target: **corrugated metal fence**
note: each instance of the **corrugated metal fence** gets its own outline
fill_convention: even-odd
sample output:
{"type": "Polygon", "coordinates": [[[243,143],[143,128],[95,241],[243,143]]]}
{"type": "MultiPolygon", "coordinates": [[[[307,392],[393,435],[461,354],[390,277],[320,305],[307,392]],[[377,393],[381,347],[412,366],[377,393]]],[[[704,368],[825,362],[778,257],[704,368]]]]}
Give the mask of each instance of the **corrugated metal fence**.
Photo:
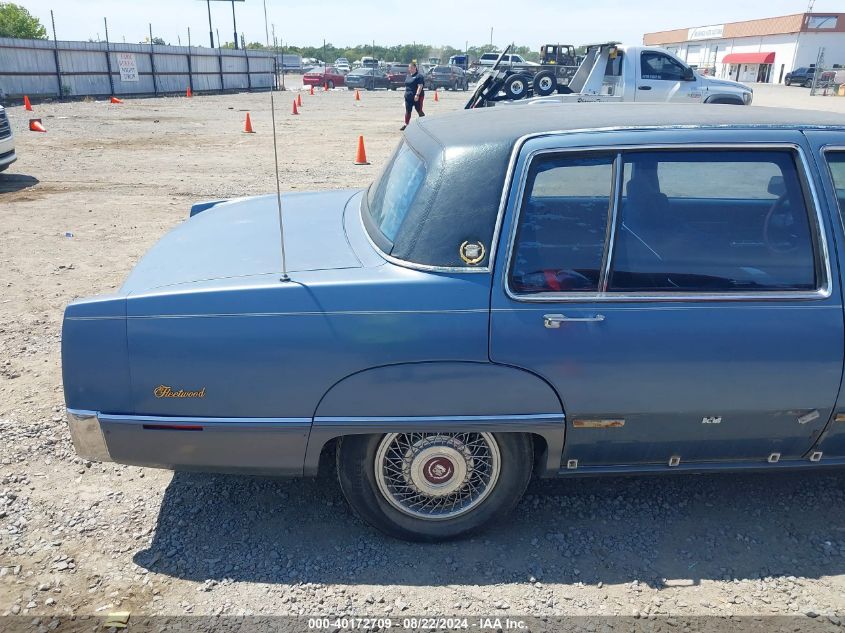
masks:
{"type": "Polygon", "coordinates": [[[212,49],[197,47],[137,44],[35,40],[0,38],[0,94],[9,97],[25,95],[59,96],[116,95],[183,93],[190,87],[193,92],[232,90],[267,89],[275,85],[275,60],[272,54],[254,50],[212,49]],[[134,56],[119,56],[134,62],[138,80],[127,80],[128,74],[121,75],[118,58],[120,53],[132,53],[134,56]]]}

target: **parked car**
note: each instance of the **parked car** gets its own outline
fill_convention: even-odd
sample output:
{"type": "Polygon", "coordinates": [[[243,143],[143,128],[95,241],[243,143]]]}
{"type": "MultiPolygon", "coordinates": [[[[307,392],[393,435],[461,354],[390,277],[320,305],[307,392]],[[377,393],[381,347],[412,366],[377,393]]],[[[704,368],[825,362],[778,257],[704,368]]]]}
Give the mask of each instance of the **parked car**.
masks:
{"type": "Polygon", "coordinates": [[[17,160],[14,137],[4,106],[0,106],[0,172],[4,171],[13,163],[17,160]]]}
{"type": "Polygon", "coordinates": [[[335,66],[339,72],[345,75],[351,70],[349,61],[345,58],[338,58],[335,62],[335,66]]]}
{"type": "Polygon", "coordinates": [[[405,80],[408,73],[408,64],[400,64],[391,64],[386,71],[386,74],[392,90],[400,87],[404,87],[405,80]]]}
{"type": "Polygon", "coordinates": [[[441,65],[433,67],[429,73],[425,76],[425,84],[427,89],[434,89],[444,88],[448,90],[468,90],[469,80],[467,74],[460,68],[456,66],[447,66],[441,65]]]}
{"type": "Polygon", "coordinates": [[[373,90],[379,88],[390,88],[391,85],[387,75],[382,71],[376,68],[363,67],[351,71],[346,77],[346,85],[350,90],[359,89],[373,90]]]}
{"type": "Polygon", "coordinates": [[[345,84],[345,77],[336,67],[330,66],[328,67],[316,67],[311,69],[303,75],[303,84],[314,86],[328,86],[329,90],[335,87],[343,87],[345,84]]]}
{"type": "Polygon", "coordinates": [[[785,86],[798,85],[805,87],[811,87],[812,85],[815,72],[815,67],[799,67],[786,74],[784,78],[784,82],[785,86]]]}
{"type": "MultiPolygon", "coordinates": [[[[539,65],[534,62],[530,62],[526,60],[521,56],[517,54],[505,54],[503,58],[502,63],[506,65],[539,65]]],[[[492,67],[498,59],[501,53],[494,52],[482,54],[479,59],[479,65],[483,67],[492,67]]]]}
{"type": "Polygon", "coordinates": [[[314,476],[327,453],[336,462],[341,490],[361,518],[396,537],[425,540],[455,537],[507,516],[532,478],[610,474],[775,471],[845,466],[845,390],[840,385],[845,356],[842,298],[845,255],[845,125],[840,114],[783,109],[598,103],[575,107],[545,106],[463,110],[412,122],[380,177],[367,189],[284,194],[286,265],[282,270],[276,195],[201,204],[146,254],[115,293],[74,301],[65,310],[61,340],[63,383],[71,436],[80,458],[163,468],[314,476]]]}

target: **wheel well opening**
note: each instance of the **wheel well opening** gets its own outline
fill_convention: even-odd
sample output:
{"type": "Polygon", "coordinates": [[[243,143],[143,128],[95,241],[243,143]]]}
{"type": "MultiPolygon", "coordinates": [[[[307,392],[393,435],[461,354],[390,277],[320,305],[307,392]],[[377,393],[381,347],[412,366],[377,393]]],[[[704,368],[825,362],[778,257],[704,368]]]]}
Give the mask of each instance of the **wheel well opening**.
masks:
{"type": "Polygon", "coordinates": [[[335,438],[328,441],[322,448],[320,454],[317,473],[317,478],[321,479],[325,477],[334,477],[336,472],[336,455],[339,438],[335,438]]]}
{"type": "Polygon", "coordinates": [[[535,476],[541,476],[545,469],[545,465],[547,460],[548,446],[546,439],[542,436],[537,434],[531,434],[532,444],[533,442],[534,465],[533,469],[535,476]]]}
{"type": "MultiPolygon", "coordinates": [[[[328,477],[334,477],[336,470],[336,455],[338,443],[343,438],[339,437],[330,440],[321,448],[317,474],[317,478],[328,477]]],[[[546,439],[542,435],[531,433],[530,436],[533,448],[534,468],[533,468],[535,476],[540,476],[544,473],[547,460],[548,448],[548,444],[546,439]]]]}

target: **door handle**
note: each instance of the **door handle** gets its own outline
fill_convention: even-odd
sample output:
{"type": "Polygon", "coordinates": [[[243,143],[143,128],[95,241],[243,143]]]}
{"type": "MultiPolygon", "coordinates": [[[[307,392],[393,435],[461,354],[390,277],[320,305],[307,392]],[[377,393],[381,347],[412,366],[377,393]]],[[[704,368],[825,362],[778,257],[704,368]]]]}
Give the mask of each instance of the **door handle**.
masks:
{"type": "Polygon", "coordinates": [[[562,314],[548,314],[543,316],[544,326],[548,329],[559,329],[561,323],[572,322],[601,322],[605,320],[605,316],[601,314],[597,314],[593,316],[583,317],[568,317],[562,314]]]}
{"type": "Polygon", "coordinates": [[[640,90],[651,90],[652,88],[652,87],[648,85],[638,86],[639,91],[640,90]]]}

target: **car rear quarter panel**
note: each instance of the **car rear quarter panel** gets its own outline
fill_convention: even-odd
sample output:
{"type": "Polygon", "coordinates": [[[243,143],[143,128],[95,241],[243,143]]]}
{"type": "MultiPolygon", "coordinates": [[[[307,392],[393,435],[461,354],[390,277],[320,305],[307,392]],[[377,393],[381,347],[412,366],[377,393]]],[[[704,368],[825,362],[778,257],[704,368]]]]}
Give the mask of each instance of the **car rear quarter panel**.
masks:
{"type": "Polygon", "coordinates": [[[127,320],[134,406],[138,414],[229,417],[312,417],[322,396],[338,381],[363,369],[390,364],[438,360],[487,361],[489,277],[476,275],[442,275],[410,270],[389,264],[377,267],[293,274],[294,281],[282,284],[274,275],[248,286],[236,280],[197,287],[193,292],[170,292],[129,298],[127,320]],[[204,390],[203,398],[157,398],[155,389],[162,385],[191,391],[204,390]]]}

